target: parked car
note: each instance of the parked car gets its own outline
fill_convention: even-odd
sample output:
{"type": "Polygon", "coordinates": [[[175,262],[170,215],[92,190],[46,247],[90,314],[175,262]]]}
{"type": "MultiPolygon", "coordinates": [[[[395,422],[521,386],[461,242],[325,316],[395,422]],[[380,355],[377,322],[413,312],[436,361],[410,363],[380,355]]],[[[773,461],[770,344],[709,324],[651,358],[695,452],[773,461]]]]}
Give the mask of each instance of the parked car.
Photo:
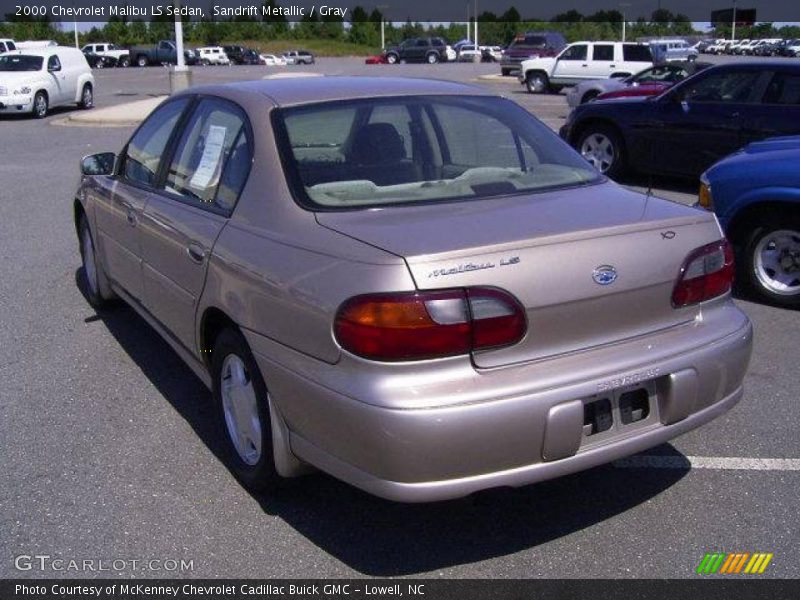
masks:
{"type": "Polygon", "coordinates": [[[94,88],[95,82],[90,68],[83,54],[76,48],[56,46],[34,50],[18,50],[0,55],[0,114],[21,113],[30,113],[36,118],[44,118],[52,107],[75,103],[81,108],[88,109],[93,107],[94,88]]]}
{"type": "Polygon", "coordinates": [[[680,39],[659,39],[648,42],[653,56],[653,60],[657,63],[671,61],[690,61],[695,60],[698,56],[698,52],[684,40],[680,39]]]}
{"type": "Polygon", "coordinates": [[[214,65],[221,65],[228,66],[232,63],[222,47],[218,46],[214,46],[212,47],[203,47],[197,48],[196,52],[198,63],[205,66],[214,65]]]}
{"type": "Polygon", "coordinates": [[[0,38],[0,54],[7,52],[13,51],[17,49],[14,40],[8,39],[0,38]]]}
{"type": "Polygon", "coordinates": [[[304,64],[315,64],[315,56],[311,52],[304,50],[291,50],[283,53],[283,57],[287,60],[287,64],[293,65],[304,64]]]}
{"type": "Polygon", "coordinates": [[[387,62],[393,64],[400,62],[426,62],[430,64],[434,64],[440,62],[447,62],[451,55],[448,51],[448,46],[445,40],[439,37],[423,37],[417,38],[406,39],[398,45],[387,48],[385,53],[387,62]]]}
{"type": "Polygon", "coordinates": [[[718,162],[701,176],[700,205],[714,212],[736,251],[737,283],[763,301],[788,308],[800,308],[800,171],[797,167],[800,157],[800,136],[772,138],[751,144],[718,162]]]}
{"type": "Polygon", "coordinates": [[[365,60],[365,64],[387,64],[387,59],[384,53],[378,55],[368,56],[365,60]]]}
{"type": "Polygon", "coordinates": [[[130,54],[129,50],[122,48],[110,43],[103,42],[101,43],[94,43],[85,45],[81,50],[85,54],[92,54],[100,56],[109,57],[115,59],[112,61],[104,61],[104,66],[115,66],[126,67],[130,65],[130,54]]]}
{"type": "Polygon", "coordinates": [[[560,53],[567,43],[562,33],[555,32],[528,32],[516,36],[502,54],[501,59],[501,75],[506,76],[519,73],[521,61],[542,57],[552,57],[560,53]]]}
{"type": "Polygon", "coordinates": [[[609,77],[624,78],[653,65],[653,59],[650,47],[642,44],[615,42],[578,42],[569,45],[555,57],[542,57],[523,61],[520,66],[519,82],[527,86],[528,93],[543,93],[559,90],[563,87],[576,85],[583,81],[609,77]]]}
{"type": "Polygon", "coordinates": [[[466,44],[461,46],[457,52],[457,60],[460,62],[479,62],[481,59],[482,53],[480,49],[473,44],[466,44]]]}
{"type": "Polygon", "coordinates": [[[481,62],[499,62],[502,60],[503,50],[501,46],[480,46],[481,54],[481,62]]]}
{"type": "MultiPolygon", "coordinates": [[[[177,47],[174,41],[166,40],[162,40],[154,47],[133,47],[128,51],[133,60],[133,63],[140,67],[151,65],[157,65],[168,64],[173,65],[177,64],[177,47]]],[[[184,49],[184,60],[187,65],[191,65],[196,64],[197,60],[196,54],[193,50],[184,49]]]]}
{"type": "Polygon", "coordinates": [[[575,107],[561,130],[561,135],[603,173],[616,176],[626,169],[691,177],[696,177],[718,160],[750,142],[777,135],[800,134],[800,65],[789,62],[753,60],[727,63],[708,68],[684,80],[656,97],[593,102],[575,107]]]}
{"type": "Polygon", "coordinates": [[[571,108],[586,103],[606,94],[621,91],[628,92],[632,95],[650,96],[659,94],[669,87],[700,70],[709,67],[710,63],[698,63],[694,60],[684,62],[674,62],[652,66],[626,78],[612,78],[598,79],[582,82],[571,88],[567,93],[567,102],[571,108]]]}
{"type": "Polygon", "coordinates": [[[273,54],[259,54],[260,64],[268,66],[285,66],[288,64],[286,58],[282,56],[278,56],[273,54]]]}
{"type": "Polygon", "coordinates": [[[731,300],[732,255],[713,214],[627,190],[602,176],[525,109],[482,88],[435,80],[355,77],[323,77],[247,82],[188,89],[171,96],[144,121],[119,156],[103,154],[85,157],[74,212],[88,300],[97,306],[118,295],[152,325],[211,389],[229,469],[250,489],[264,490],[312,465],[373,494],[401,501],[429,501],[462,496],[484,488],[523,485],[592,467],[661,444],[722,414],[739,400],[753,341],[750,322],[731,300]]]}
{"type": "Polygon", "coordinates": [[[698,63],[695,61],[691,61],[683,63],[686,67],[673,72],[664,73],[664,79],[644,82],[638,85],[633,85],[607,91],[597,96],[596,100],[607,100],[623,98],[642,97],[651,97],[659,95],[672,86],[695,73],[711,66],[711,63],[698,63]]]}
{"type": "Polygon", "coordinates": [[[711,40],[700,40],[695,44],[691,47],[699,54],[703,54],[707,53],[708,48],[715,43],[711,40]]]}
{"type": "Polygon", "coordinates": [[[259,54],[253,50],[241,45],[227,45],[223,46],[224,53],[229,59],[231,64],[240,65],[252,65],[259,64],[259,54]]]}
{"type": "Polygon", "coordinates": [[[88,51],[84,50],[82,51],[87,62],[92,69],[96,68],[100,69],[108,67],[114,67],[118,66],[118,60],[112,56],[106,56],[95,54],[88,51]]]}

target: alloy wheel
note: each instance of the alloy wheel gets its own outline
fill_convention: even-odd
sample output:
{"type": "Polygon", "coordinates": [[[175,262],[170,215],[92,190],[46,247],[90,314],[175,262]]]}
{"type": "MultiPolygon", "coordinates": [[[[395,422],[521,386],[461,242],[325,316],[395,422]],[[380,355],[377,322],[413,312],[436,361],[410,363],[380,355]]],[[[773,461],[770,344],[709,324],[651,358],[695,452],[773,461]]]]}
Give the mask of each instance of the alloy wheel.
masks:
{"type": "Polygon", "coordinates": [[[242,359],[235,354],[230,354],[224,358],[221,374],[221,395],[225,421],[230,439],[240,458],[245,464],[252,466],[257,464],[261,457],[262,447],[262,424],[260,419],[256,394],[251,377],[242,359]]]}
{"type": "Polygon", "coordinates": [[[776,230],[765,235],[758,243],[754,249],[754,266],[756,278],[763,287],[774,294],[784,296],[795,296],[800,294],[800,231],[788,230],[776,230]]]}

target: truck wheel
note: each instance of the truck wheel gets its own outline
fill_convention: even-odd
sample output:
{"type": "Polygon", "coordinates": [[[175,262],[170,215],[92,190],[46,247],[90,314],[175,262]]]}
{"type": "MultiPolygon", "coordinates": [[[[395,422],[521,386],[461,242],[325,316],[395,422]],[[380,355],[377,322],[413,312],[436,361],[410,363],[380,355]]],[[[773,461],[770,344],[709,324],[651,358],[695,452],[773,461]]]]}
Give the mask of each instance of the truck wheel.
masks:
{"type": "Polygon", "coordinates": [[[130,61],[129,57],[125,56],[119,60],[118,65],[118,66],[123,67],[127,67],[130,65],[130,61]]]}
{"type": "Polygon", "coordinates": [[[549,89],[549,80],[546,74],[538,71],[536,72],[527,72],[525,81],[527,89],[529,93],[546,93],[549,89]]]}
{"type": "Polygon", "coordinates": [[[511,73],[511,69],[501,68],[501,76],[509,76],[511,73]]]}
{"type": "Polygon", "coordinates": [[[398,56],[394,53],[390,53],[386,55],[386,62],[389,64],[396,64],[398,60],[398,56]]]}
{"type": "Polygon", "coordinates": [[[430,64],[435,64],[439,62],[439,58],[438,54],[434,52],[430,52],[426,57],[427,62],[430,64]]]}
{"type": "Polygon", "coordinates": [[[739,262],[739,279],[745,287],[759,299],[775,305],[787,308],[800,307],[800,218],[784,218],[764,219],[756,223],[752,233],[746,241],[739,262]]]}
{"type": "Polygon", "coordinates": [[[136,60],[136,64],[140,67],[146,67],[148,64],[148,60],[147,56],[143,55],[139,55],[136,60]]]}

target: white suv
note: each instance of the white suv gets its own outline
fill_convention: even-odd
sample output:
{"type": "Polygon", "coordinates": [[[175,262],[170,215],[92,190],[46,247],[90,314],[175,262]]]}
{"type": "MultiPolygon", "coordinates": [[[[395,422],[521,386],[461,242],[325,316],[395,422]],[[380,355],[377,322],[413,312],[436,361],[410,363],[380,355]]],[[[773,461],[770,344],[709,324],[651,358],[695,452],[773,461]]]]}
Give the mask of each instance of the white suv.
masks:
{"type": "Polygon", "coordinates": [[[84,46],[80,51],[96,54],[100,56],[108,56],[117,59],[117,65],[121,67],[126,67],[130,65],[130,55],[129,50],[124,49],[110,43],[92,43],[84,46]]]}
{"type": "Polygon", "coordinates": [[[609,42],[577,42],[566,46],[556,57],[540,57],[526,60],[521,63],[519,78],[520,82],[526,85],[529,93],[542,93],[550,91],[559,91],[562,87],[575,85],[585,80],[613,77],[626,77],[653,65],[653,57],[649,46],[635,43],[609,42]]]}
{"type": "Polygon", "coordinates": [[[0,38],[0,53],[9,52],[17,49],[14,40],[10,39],[0,38]]]}
{"type": "Polygon", "coordinates": [[[202,47],[197,49],[197,60],[202,65],[229,65],[232,63],[222,47],[216,46],[218,47],[202,47]]]}
{"type": "Polygon", "coordinates": [[[19,50],[0,55],[0,113],[30,113],[37,118],[43,118],[51,107],[66,104],[76,103],[82,108],[89,108],[93,107],[94,79],[91,70],[82,52],[76,48],[55,46],[46,48],[27,50],[19,50]]]}

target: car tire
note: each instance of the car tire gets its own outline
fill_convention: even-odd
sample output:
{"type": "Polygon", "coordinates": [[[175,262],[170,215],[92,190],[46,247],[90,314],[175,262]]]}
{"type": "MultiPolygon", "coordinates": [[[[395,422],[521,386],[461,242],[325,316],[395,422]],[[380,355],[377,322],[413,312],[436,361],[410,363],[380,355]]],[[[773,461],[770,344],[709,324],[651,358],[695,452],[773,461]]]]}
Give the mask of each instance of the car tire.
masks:
{"type": "Polygon", "coordinates": [[[615,129],[609,126],[598,124],[591,124],[579,134],[575,147],[581,155],[601,173],[613,179],[624,171],[625,164],[624,149],[621,137],[615,129]]]}
{"type": "Polygon", "coordinates": [[[93,100],[93,89],[90,83],[85,83],[82,89],[81,94],[81,99],[78,105],[81,109],[87,110],[93,108],[94,105],[93,100]]]}
{"type": "Polygon", "coordinates": [[[510,76],[511,72],[511,70],[509,69],[501,68],[501,76],[510,76]]]}
{"type": "Polygon", "coordinates": [[[267,387],[244,336],[237,329],[227,328],[218,335],[214,344],[211,360],[211,370],[214,401],[225,449],[226,462],[234,475],[249,490],[260,493],[275,488],[281,480],[275,468],[272,440],[272,431],[267,387]]]}
{"type": "Polygon", "coordinates": [[[129,57],[122,57],[118,62],[118,66],[125,68],[129,66],[130,65],[130,61],[129,57]]]}
{"type": "Polygon", "coordinates": [[[47,94],[43,91],[38,91],[34,97],[32,111],[33,117],[39,119],[43,118],[47,115],[49,108],[49,102],[47,94]]]}
{"type": "Polygon", "coordinates": [[[592,101],[597,98],[600,94],[600,92],[596,90],[591,90],[586,92],[581,99],[580,103],[585,104],[592,101]]]}
{"type": "Polygon", "coordinates": [[[396,64],[398,61],[398,57],[396,54],[392,53],[388,53],[386,56],[386,62],[389,64],[396,64]]]}
{"type": "Polygon", "coordinates": [[[746,290],[760,300],[770,304],[788,308],[800,308],[800,218],[784,218],[764,219],[756,223],[754,229],[743,245],[737,261],[738,269],[738,279],[746,290]]]}
{"type": "Polygon", "coordinates": [[[139,55],[136,60],[136,64],[140,67],[144,67],[148,66],[148,58],[144,55],[139,55]]]}
{"type": "Polygon", "coordinates": [[[92,307],[99,309],[104,307],[117,297],[110,287],[108,279],[101,265],[97,259],[94,240],[86,218],[82,217],[79,222],[78,229],[80,251],[82,263],[82,272],[87,299],[92,307]]]}
{"type": "Polygon", "coordinates": [[[435,64],[439,62],[439,58],[438,54],[434,52],[431,52],[426,55],[426,59],[429,65],[430,64],[435,64]]]}
{"type": "Polygon", "coordinates": [[[546,74],[540,71],[534,71],[526,74],[525,82],[528,93],[547,93],[550,89],[549,79],[546,74]]]}
{"type": "Polygon", "coordinates": [[[105,66],[104,61],[101,59],[97,61],[96,66],[97,69],[103,69],[105,66]]]}

